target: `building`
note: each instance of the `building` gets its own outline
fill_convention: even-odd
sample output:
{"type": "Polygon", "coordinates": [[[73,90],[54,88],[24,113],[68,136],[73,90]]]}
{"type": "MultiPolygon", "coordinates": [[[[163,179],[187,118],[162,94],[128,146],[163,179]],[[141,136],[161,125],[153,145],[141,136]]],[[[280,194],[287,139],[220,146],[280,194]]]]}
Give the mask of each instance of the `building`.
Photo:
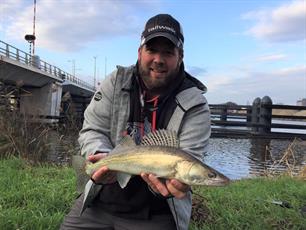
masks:
{"type": "Polygon", "coordinates": [[[302,99],[297,101],[297,105],[300,106],[306,106],[306,98],[304,98],[302,99]]]}

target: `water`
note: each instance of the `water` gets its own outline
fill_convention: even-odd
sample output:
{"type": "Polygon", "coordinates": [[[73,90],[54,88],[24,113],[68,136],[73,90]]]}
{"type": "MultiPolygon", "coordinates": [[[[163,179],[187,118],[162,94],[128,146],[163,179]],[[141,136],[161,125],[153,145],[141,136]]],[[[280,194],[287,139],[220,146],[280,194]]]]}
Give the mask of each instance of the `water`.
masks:
{"type": "MultiPolygon", "coordinates": [[[[292,141],[288,140],[272,139],[244,139],[222,138],[211,138],[208,152],[204,157],[205,163],[220,171],[231,179],[239,179],[263,175],[269,170],[273,170],[273,172],[279,173],[288,169],[283,165],[275,165],[275,162],[279,161],[283,156],[288,146],[292,141]]],[[[62,164],[69,164],[71,155],[79,152],[76,136],[72,137],[60,138],[56,132],[49,136],[49,140],[52,144],[46,161],[62,164]]],[[[294,163],[296,165],[295,170],[299,170],[301,166],[306,165],[306,141],[295,141],[296,145],[293,146],[295,162],[291,161],[290,163],[294,163]]]]}
{"type": "MultiPolygon", "coordinates": [[[[289,145],[293,141],[277,139],[236,139],[228,138],[212,139],[210,140],[210,148],[204,159],[206,163],[219,170],[232,179],[239,179],[263,175],[270,172],[277,173],[288,171],[287,165],[277,163],[280,161],[289,145]]],[[[294,172],[299,171],[306,163],[306,141],[296,141],[297,145],[294,148],[294,159],[291,158],[291,167],[293,164],[297,167],[292,168],[294,172]]],[[[306,134],[306,129],[294,129],[272,128],[271,132],[306,134]]],[[[272,124],[287,124],[302,125],[306,126],[306,121],[273,119],[272,124]]],[[[235,127],[236,130],[246,130],[251,128],[243,127],[235,127]]],[[[245,119],[227,119],[231,121],[245,121],[245,119]]],[[[233,127],[221,127],[227,129],[233,129],[233,127]]]]}
{"type": "MultiPolygon", "coordinates": [[[[204,158],[205,163],[206,163],[219,171],[223,173],[231,179],[239,179],[263,175],[271,170],[275,173],[279,173],[289,169],[283,164],[277,164],[282,158],[289,144],[293,142],[289,140],[271,139],[243,139],[221,138],[211,138],[208,154],[204,158]]],[[[295,141],[296,144],[292,147],[294,154],[294,158],[291,158],[290,164],[297,166],[293,169],[297,171],[304,165],[306,165],[306,141],[295,141]]]]}

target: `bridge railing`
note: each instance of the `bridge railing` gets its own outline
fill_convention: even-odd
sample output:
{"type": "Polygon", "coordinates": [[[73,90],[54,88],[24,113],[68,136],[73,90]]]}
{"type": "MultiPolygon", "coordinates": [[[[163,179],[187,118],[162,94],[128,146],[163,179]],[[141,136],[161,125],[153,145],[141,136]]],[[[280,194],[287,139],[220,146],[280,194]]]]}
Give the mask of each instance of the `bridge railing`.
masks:
{"type": "Polygon", "coordinates": [[[81,86],[91,90],[95,90],[94,86],[93,86],[82,80],[78,78],[73,75],[66,72],[57,67],[46,62],[40,59],[39,56],[34,55],[34,56],[19,49],[0,40],[0,55],[6,56],[6,57],[19,62],[39,69],[44,72],[48,73],[54,76],[63,80],[67,80],[81,86]]]}

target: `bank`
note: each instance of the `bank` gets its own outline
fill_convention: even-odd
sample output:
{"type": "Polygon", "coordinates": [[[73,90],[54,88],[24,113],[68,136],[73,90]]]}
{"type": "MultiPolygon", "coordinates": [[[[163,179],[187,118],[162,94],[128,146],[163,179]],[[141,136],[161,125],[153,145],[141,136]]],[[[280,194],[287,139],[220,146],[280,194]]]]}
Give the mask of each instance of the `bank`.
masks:
{"type": "MultiPolygon", "coordinates": [[[[194,194],[193,214],[190,229],[305,229],[306,225],[306,218],[305,213],[300,209],[306,205],[306,171],[298,177],[292,178],[287,176],[258,178],[241,180],[232,182],[230,186],[217,188],[209,187],[197,187],[193,188],[194,194]],[[290,205],[288,207],[277,204],[274,202],[286,202],[290,205]]],[[[49,164],[42,164],[38,166],[33,166],[25,161],[18,158],[0,159],[0,229],[32,229],[58,229],[64,215],[68,212],[73,201],[77,195],[76,191],[75,174],[72,168],[67,166],[57,166],[49,164]]]]}

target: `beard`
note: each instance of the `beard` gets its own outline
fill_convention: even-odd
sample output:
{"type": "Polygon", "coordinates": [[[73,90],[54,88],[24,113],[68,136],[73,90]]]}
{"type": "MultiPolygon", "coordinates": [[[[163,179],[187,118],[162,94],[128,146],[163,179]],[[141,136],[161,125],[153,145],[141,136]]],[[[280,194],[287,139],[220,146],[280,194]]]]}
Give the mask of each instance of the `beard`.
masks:
{"type": "MultiPolygon", "coordinates": [[[[156,94],[160,94],[169,87],[169,86],[174,80],[177,76],[179,72],[180,68],[180,67],[179,63],[176,68],[172,71],[168,72],[166,76],[159,78],[155,78],[150,75],[151,72],[150,67],[143,67],[140,60],[139,59],[138,65],[139,63],[138,68],[139,74],[145,86],[151,93],[156,94]]],[[[162,65],[161,67],[157,65],[152,65],[153,69],[163,69],[162,65]]]]}

